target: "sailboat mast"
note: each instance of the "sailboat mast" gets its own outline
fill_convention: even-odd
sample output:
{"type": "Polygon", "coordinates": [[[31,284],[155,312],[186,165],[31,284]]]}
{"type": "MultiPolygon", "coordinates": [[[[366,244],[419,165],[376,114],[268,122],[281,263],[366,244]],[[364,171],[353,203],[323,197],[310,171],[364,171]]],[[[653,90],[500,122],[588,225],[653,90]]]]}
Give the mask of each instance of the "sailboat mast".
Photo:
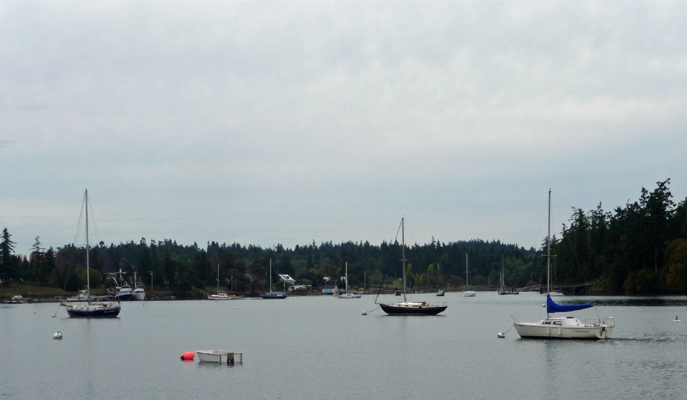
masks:
{"type": "Polygon", "coordinates": [[[271,268],[272,270],[271,266],[272,264],[271,261],[271,257],[269,260],[270,277],[270,292],[272,292],[272,277],[271,268]]]}
{"type": "Polygon", "coordinates": [[[220,265],[218,262],[217,282],[217,294],[219,294],[219,273],[220,265]]]}
{"type": "Polygon", "coordinates": [[[89,255],[89,235],[88,212],[88,199],[87,188],[85,194],[85,206],[86,238],[86,253],[87,275],[87,293],[88,297],[87,300],[90,304],[90,278],[89,255]]]}
{"type": "Polygon", "coordinates": [[[548,198],[548,222],[547,245],[547,293],[551,292],[550,291],[550,258],[551,260],[550,251],[550,233],[551,215],[550,217],[551,211],[551,189],[549,189],[548,198]]]}
{"type": "Polygon", "coordinates": [[[466,253],[466,290],[469,289],[469,282],[468,265],[468,253],[466,253]]]}
{"type": "Polygon", "coordinates": [[[504,261],[504,257],[502,254],[502,265],[501,282],[501,287],[505,289],[505,270],[504,261]]]}
{"type": "Polygon", "coordinates": [[[345,286],[346,293],[348,293],[348,282],[347,265],[347,260],[345,266],[346,270],[345,279],[346,279],[345,286]]]}
{"type": "Polygon", "coordinates": [[[402,218],[402,262],[403,284],[403,290],[404,302],[407,302],[406,295],[406,274],[405,251],[404,230],[404,218],[402,218]]]}

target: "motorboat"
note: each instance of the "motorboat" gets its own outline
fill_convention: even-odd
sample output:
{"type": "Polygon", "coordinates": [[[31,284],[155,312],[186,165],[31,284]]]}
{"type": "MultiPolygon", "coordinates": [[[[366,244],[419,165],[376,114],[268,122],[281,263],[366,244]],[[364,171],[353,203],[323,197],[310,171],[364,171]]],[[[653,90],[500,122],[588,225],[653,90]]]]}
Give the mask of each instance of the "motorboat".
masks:
{"type": "Polygon", "coordinates": [[[239,296],[230,295],[225,292],[218,292],[215,294],[211,294],[207,295],[208,300],[232,300],[242,298],[239,296]]]}
{"type": "Polygon", "coordinates": [[[108,288],[108,294],[113,297],[120,301],[128,301],[132,300],[132,292],[133,290],[129,284],[124,280],[123,276],[124,274],[120,267],[119,272],[115,272],[112,278],[115,284],[115,288],[108,288]],[[119,280],[115,277],[118,275],[119,276],[119,280]]]}
{"type": "Polygon", "coordinates": [[[136,271],[134,271],[134,286],[131,292],[131,300],[136,301],[141,301],[145,300],[145,290],[142,283],[137,279],[136,271]]]}

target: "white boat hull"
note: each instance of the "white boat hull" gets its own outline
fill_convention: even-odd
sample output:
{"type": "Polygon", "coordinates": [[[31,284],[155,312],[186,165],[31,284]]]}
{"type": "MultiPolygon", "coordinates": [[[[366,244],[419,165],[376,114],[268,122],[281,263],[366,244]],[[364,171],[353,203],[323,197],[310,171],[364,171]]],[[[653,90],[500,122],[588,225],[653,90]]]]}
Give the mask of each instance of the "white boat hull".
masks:
{"type": "Polygon", "coordinates": [[[338,295],[338,298],[341,299],[349,299],[360,298],[363,296],[359,294],[349,293],[344,293],[346,294],[342,294],[338,295]]]}
{"type": "Polygon", "coordinates": [[[132,293],[132,300],[137,301],[141,301],[145,300],[145,291],[142,289],[136,288],[138,289],[134,289],[132,293]]]}
{"type": "Polygon", "coordinates": [[[475,297],[476,294],[477,293],[471,290],[469,291],[464,291],[463,293],[463,297],[475,297]]]}
{"type": "Polygon", "coordinates": [[[543,320],[537,323],[527,323],[515,322],[514,325],[516,331],[520,337],[525,338],[560,339],[585,339],[589,340],[606,339],[611,339],[612,335],[613,321],[611,317],[599,324],[593,324],[583,323],[575,318],[567,318],[569,319],[558,318],[549,320],[543,320]],[[554,321],[564,321],[560,324],[554,324],[554,321]]]}
{"type": "Polygon", "coordinates": [[[232,365],[236,362],[237,363],[242,363],[242,353],[236,352],[213,350],[199,350],[195,352],[198,356],[200,362],[206,362],[232,365]]]}
{"type": "Polygon", "coordinates": [[[240,298],[241,297],[230,295],[224,292],[219,292],[218,294],[214,294],[210,295],[207,296],[209,300],[232,300],[240,298]]]}

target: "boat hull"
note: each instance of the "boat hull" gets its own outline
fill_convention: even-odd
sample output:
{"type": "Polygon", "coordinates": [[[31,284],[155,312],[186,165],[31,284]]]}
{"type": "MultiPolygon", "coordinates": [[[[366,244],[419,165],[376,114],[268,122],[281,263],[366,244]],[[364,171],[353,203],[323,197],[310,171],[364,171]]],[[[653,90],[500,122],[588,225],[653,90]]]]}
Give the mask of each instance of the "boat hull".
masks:
{"type": "Polygon", "coordinates": [[[471,290],[470,290],[468,291],[464,291],[463,293],[463,297],[475,297],[476,294],[477,293],[471,290]]]}
{"type": "Polygon", "coordinates": [[[284,299],[288,296],[284,293],[278,292],[274,293],[268,293],[264,295],[261,296],[263,300],[264,299],[284,299]]]}
{"type": "Polygon", "coordinates": [[[131,301],[144,301],[145,299],[145,291],[144,291],[141,289],[135,289],[132,293],[131,301]]]}
{"type": "Polygon", "coordinates": [[[345,294],[338,295],[338,298],[341,299],[353,299],[360,298],[363,296],[359,294],[349,293],[347,293],[345,294]]]}
{"type": "Polygon", "coordinates": [[[544,339],[573,339],[588,340],[611,339],[612,333],[612,327],[604,325],[560,326],[543,325],[536,323],[514,323],[515,331],[523,338],[544,339]]]}
{"type": "Polygon", "coordinates": [[[242,357],[243,353],[226,351],[212,350],[197,350],[196,353],[199,358],[199,362],[204,362],[224,364],[232,365],[236,362],[238,363],[242,363],[242,357]]]}
{"type": "Polygon", "coordinates": [[[404,306],[403,303],[399,303],[390,305],[384,304],[379,304],[383,311],[390,315],[437,315],[442,312],[446,310],[447,306],[445,305],[438,306],[428,305],[420,307],[404,306]]]}
{"type": "Polygon", "coordinates": [[[68,314],[72,318],[114,318],[118,317],[121,307],[118,305],[104,305],[100,306],[88,305],[80,305],[72,306],[70,305],[66,307],[68,314]]]}

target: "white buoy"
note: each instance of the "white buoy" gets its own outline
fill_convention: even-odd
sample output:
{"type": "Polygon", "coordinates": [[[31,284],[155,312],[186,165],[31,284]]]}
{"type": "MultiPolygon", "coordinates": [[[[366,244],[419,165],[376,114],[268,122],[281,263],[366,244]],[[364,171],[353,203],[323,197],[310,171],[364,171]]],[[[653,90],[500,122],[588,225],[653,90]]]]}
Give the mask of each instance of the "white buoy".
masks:
{"type": "Polygon", "coordinates": [[[53,339],[58,340],[62,339],[62,335],[61,332],[57,331],[59,332],[57,332],[53,335],[53,339]]]}
{"type": "Polygon", "coordinates": [[[367,313],[368,312],[364,311],[362,313],[363,317],[365,315],[367,315],[367,313]]]}
{"type": "Polygon", "coordinates": [[[498,338],[505,338],[505,333],[501,332],[500,331],[497,335],[498,338]]]}

